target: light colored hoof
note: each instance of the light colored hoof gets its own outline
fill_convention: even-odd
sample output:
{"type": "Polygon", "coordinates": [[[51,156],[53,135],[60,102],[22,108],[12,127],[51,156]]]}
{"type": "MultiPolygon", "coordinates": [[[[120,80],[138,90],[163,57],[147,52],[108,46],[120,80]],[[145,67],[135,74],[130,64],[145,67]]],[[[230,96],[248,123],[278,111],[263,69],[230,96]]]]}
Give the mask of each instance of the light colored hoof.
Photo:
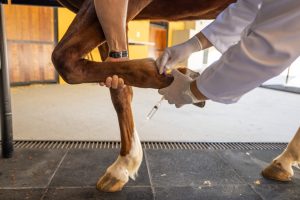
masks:
{"type": "Polygon", "coordinates": [[[111,173],[105,173],[104,176],[101,177],[97,183],[97,189],[104,192],[114,192],[121,191],[123,187],[127,182],[122,181],[117,179],[117,178],[112,176],[111,173]]]}
{"type": "Polygon", "coordinates": [[[287,171],[282,167],[281,163],[280,163],[275,160],[272,163],[262,171],[262,176],[268,179],[270,179],[278,181],[285,182],[291,181],[292,174],[287,171]]]}

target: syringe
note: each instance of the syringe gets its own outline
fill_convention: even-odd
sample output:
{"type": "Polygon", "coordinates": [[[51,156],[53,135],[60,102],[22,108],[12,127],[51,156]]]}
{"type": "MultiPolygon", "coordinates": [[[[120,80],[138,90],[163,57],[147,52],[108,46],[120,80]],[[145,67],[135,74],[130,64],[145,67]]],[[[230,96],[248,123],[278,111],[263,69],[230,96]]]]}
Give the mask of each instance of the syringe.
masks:
{"type": "MultiPolygon", "coordinates": [[[[146,118],[148,119],[146,120],[150,120],[154,115],[157,111],[161,104],[164,99],[165,99],[163,95],[162,98],[156,103],[148,114],[146,118]]],[[[165,69],[164,74],[166,75],[164,76],[169,76],[171,75],[171,71],[173,70],[170,69],[165,69]]]]}
{"type": "Polygon", "coordinates": [[[160,106],[163,100],[164,100],[164,96],[162,96],[162,97],[154,106],[148,114],[147,116],[147,120],[150,120],[156,112],[160,106]]]}

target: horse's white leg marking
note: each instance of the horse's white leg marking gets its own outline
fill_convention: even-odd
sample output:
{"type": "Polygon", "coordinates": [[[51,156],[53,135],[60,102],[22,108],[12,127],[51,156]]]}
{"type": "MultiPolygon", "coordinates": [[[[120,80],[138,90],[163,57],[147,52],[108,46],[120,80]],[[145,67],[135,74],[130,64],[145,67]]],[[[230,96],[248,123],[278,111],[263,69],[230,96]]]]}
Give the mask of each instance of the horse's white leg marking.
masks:
{"type": "Polygon", "coordinates": [[[265,177],[281,181],[289,181],[294,174],[292,167],[293,166],[297,166],[300,162],[300,127],[297,132],[293,138],[289,143],[287,147],[280,155],[276,157],[270,165],[265,169],[264,169],[262,173],[265,177]]]}
{"type": "Polygon", "coordinates": [[[134,133],[132,138],[131,149],[129,153],[125,156],[121,156],[119,155],[117,159],[107,170],[107,172],[112,174],[115,177],[119,179],[127,182],[128,180],[128,176],[134,180],[135,180],[136,175],[142,161],[143,155],[142,147],[136,130],[134,128],[134,133]]]}
{"type": "Polygon", "coordinates": [[[107,168],[106,172],[100,179],[97,184],[97,188],[103,191],[109,192],[113,192],[121,190],[126,183],[128,182],[129,178],[129,177],[133,179],[134,180],[137,174],[139,168],[141,164],[143,157],[143,152],[141,144],[136,130],[134,128],[134,132],[132,138],[131,148],[128,154],[124,156],[119,155],[117,159],[111,166],[107,168]]]}
{"type": "Polygon", "coordinates": [[[293,176],[294,174],[292,167],[293,166],[298,166],[298,165],[300,162],[300,127],[297,132],[284,151],[284,152],[274,159],[274,161],[276,161],[279,163],[281,163],[282,167],[286,170],[293,176]]]}

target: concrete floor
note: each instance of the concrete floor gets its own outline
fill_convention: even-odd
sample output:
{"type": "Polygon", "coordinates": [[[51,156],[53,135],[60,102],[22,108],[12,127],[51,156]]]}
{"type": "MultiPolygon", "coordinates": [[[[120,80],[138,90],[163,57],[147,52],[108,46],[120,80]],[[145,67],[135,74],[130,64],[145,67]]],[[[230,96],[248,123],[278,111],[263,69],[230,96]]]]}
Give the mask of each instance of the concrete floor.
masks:
{"type": "Polygon", "coordinates": [[[261,177],[260,172],[270,161],[273,157],[279,154],[282,150],[251,150],[247,151],[235,150],[182,150],[144,149],[144,159],[135,182],[131,180],[121,192],[113,193],[104,193],[96,190],[95,185],[98,179],[118,155],[118,149],[16,149],[13,159],[0,159],[0,200],[17,200],[21,199],[40,200],[90,200],[94,199],[109,200],[194,200],[202,199],[213,200],[299,200],[300,192],[300,171],[296,169],[293,181],[288,183],[282,183],[267,180],[261,177]]]}
{"type": "MultiPolygon", "coordinates": [[[[164,102],[152,120],[146,121],[146,115],[152,107],[160,98],[156,90],[134,88],[133,108],[136,126],[142,141],[185,141],[230,142],[288,142],[300,125],[300,95],[260,88],[256,89],[243,97],[239,103],[232,105],[223,105],[209,101],[204,109],[189,105],[178,109],[164,102]]],[[[35,140],[119,140],[119,130],[116,115],[111,102],[108,90],[95,84],[85,84],[81,85],[38,85],[12,88],[13,113],[14,139],[35,140]]]]}

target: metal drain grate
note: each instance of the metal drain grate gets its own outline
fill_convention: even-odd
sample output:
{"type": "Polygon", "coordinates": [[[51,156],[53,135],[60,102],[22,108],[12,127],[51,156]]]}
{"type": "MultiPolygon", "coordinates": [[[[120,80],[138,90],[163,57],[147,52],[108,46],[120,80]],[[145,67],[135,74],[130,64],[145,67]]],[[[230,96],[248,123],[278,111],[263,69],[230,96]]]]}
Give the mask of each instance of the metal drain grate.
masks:
{"type": "MultiPolygon", "coordinates": [[[[227,149],[238,150],[269,150],[284,149],[287,145],[287,143],[225,143],[195,142],[141,142],[144,149],[201,149],[223,150],[227,149]]],[[[27,148],[32,149],[30,148],[51,149],[120,149],[120,142],[110,141],[14,141],[14,147],[18,149],[19,148],[27,148]]]]}

